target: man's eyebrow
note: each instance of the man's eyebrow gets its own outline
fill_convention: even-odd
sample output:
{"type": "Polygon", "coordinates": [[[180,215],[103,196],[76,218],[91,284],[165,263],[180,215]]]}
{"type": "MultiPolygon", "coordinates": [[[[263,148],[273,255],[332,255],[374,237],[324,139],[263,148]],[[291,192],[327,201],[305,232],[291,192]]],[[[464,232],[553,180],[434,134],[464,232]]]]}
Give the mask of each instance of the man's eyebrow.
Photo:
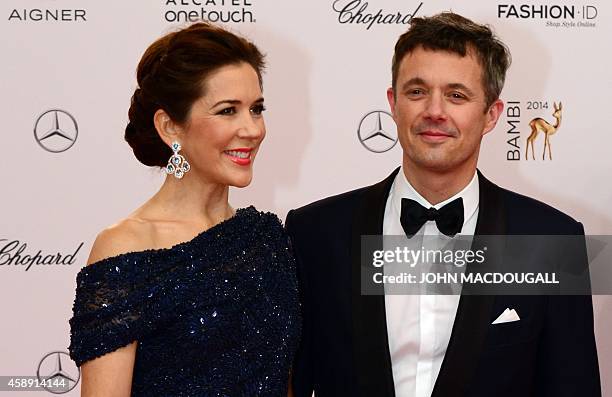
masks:
{"type": "Polygon", "coordinates": [[[452,83],[447,85],[447,87],[450,89],[454,89],[463,91],[469,96],[475,96],[474,92],[462,83],[452,83]]]}
{"type": "MultiPolygon", "coordinates": [[[[448,89],[460,90],[464,92],[469,96],[475,96],[475,93],[465,85],[461,83],[451,83],[446,86],[447,90],[448,89]]],[[[416,85],[427,85],[424,79],[419,77],[413,77],[402,85],[402,91],[406,90],[410,87],[416,85]]]]}
{"type": "Polygon", "coordinates": [[[409,87],[413,85],[426,85],[426,84],[425,80],[419,77],[413,77],[402,85],[402,91],[404,91],[409,87]]]}

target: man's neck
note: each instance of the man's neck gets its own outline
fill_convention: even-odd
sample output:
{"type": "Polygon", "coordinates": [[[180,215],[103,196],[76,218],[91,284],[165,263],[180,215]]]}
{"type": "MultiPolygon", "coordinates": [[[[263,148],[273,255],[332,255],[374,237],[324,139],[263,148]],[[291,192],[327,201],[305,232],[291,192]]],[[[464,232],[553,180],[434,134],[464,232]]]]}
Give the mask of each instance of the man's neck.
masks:
{"type": "Polygon", "coordinates": [[[462,167],[458,169],[447,172],[442,172],[420,168],[407,164],[404,160],[403,171],[407,180],[416,191],[431,204],[435,205],[446,200],[460,192],[468,185],[474,176],[476,169],[475,165],[470,167],[462,167]]]}

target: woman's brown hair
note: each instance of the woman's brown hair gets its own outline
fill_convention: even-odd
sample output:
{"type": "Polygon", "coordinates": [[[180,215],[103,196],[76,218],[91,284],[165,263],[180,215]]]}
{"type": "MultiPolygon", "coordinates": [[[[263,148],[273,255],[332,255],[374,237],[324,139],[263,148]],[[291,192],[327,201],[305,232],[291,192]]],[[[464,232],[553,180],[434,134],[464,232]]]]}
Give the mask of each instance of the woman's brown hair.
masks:
{"type": "Polygon", "coordinates": [[[147,48],[138,65],[137,78],[138,87],[133,94],[128,114],[129,122],[125,130],[125,139],[129,144],[138,160],[148,166],[165,166],[172,153],[171,148],[161,140],[154,126],[154,113],[162,108],[176,124],[184,124],[188,119],[193,103],[204,94],[206,77],[223,66],[244,63],[250,64],[257,73],[261,86],[264,63],[264,56],[253,43],[220,27],[203,21],[161,37],[147,48]]]}

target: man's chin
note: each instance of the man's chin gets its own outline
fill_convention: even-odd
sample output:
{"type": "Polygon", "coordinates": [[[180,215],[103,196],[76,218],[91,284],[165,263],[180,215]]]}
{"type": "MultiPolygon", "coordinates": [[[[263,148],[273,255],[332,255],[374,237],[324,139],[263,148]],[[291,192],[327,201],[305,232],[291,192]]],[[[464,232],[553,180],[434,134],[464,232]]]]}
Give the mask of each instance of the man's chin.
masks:
{"type": "Polygon", "coordinates": [[[409,159],[408,163],[410,168],[413,168],[425,170],[429,172],[444,173],[450,172],[458,168],[459,164],[448,156],[440,157],[442,156],[433,156],[423,156],[409,159]]]}

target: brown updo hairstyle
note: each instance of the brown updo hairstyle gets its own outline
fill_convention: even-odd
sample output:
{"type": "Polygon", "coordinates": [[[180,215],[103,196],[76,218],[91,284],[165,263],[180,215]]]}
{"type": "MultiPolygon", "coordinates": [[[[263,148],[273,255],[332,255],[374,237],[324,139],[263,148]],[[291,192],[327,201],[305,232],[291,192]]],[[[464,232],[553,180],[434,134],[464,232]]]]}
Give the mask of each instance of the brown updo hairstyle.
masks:
{"type": "Polygon", "coordinates": [[[162,108],[176,124],[183,125],[188,119],[193,103],[204,94],[204,82],[209,75],[223,66],[248,63],[257,73],[261,87],[264,64],[264,56],[253,43],[222,28],[206,22],[198,22],[178,31],[170,33],[160,38],[148,47],[138,64],[137,73],[138,87],[133,94],[128,114],[129,122],[125,130],[125,139],[131,147],[137,159],[145,165],[164,167],[172,153],[171,148],[159,136],[154,125],[154,113],[162,108]]]}

